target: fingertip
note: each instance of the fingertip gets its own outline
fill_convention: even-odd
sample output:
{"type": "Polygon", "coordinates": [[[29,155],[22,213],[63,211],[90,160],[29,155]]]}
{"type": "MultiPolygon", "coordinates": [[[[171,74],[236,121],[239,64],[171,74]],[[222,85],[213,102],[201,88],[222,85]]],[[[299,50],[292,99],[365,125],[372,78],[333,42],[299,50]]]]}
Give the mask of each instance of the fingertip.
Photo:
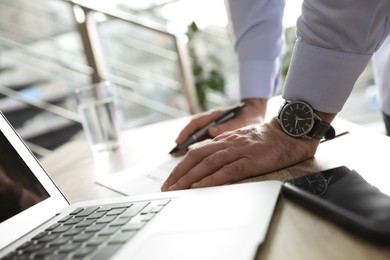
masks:
{"type": "Polygon", "coordinates": [[[191,189],[199,188],[200,186],[199,182],[195,182],[197,183],[193,183],[191,186],[191,189]]]}
{"type": "Polygon", "coordinates": [[[178,185],[176,184],[174,184],[168,188],[168,191],[173,191],[178,190],[178,185]]]}
{"type": "Polygon", "coordinates": [[[170,153],[171,156],[175,158],[177,158],[183,156],[188,150],[186,149],[182,149],[184,150],[178,150],[180,151],[170,153]]]}
{"type": "Polygon", "coordinates": [[[160,189],[162,192],[167,191],[167,182],[164,182],[160,189]]]}
{"type": "Polygon", "coordinates": [[[216,125],[215,127],[211,127],[208,132],[210,133],[208,134],[212,137],[216,137],[219,133],[219,129],[216,125]]]}

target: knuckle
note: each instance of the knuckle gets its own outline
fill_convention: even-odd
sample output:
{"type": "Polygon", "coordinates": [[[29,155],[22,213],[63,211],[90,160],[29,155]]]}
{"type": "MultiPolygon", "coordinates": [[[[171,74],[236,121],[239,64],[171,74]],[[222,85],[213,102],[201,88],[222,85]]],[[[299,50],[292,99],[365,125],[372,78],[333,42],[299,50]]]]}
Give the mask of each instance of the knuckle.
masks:
{"type": "Polygon", "coordinates": [[[231,141],[240,139],[238,138],[241,136],[235,133],[231,133],[227,136],[226,140],[231,141]]]}
{"type": "Polygon", "coordinates": [[[230,181],[234,176],[235,175],[236,175],[238,171],[237,170],[237,164],[235,163],[231,163],[223,166],[220,170],[223,175],[230,181]]]}
{"type": "Polygon", "coordinates": [[[250,173],[247,171],[249,170],[246,163],[242,160],[238,161],[236,161],[232,163],[225,165],[221,168],[221,172],[230,182],[233,181],[249,176],[250,173]]]}
{"type": "Polygon", "coordinates": [[[194,149],[190,149],[187,153],[186,157],[189,158],[194,159],[192,158],[197,158],[198,156],[198,152],[199,148],[192,148],[194,149]]]}
{"type": "Polygon", "coordinates": [[[228,174],[232,174],[232,173],[237,171],[237,163],[232,163],[224,165],[222,169],[224,173],[228,174]]]}
{"type": "Polygon", "coordinates": [[[215,166],[220,164],[221,163],[226,159],[228,155],[228,151],[224,149],[210,155],[204,158],[202,162],[207,166],[212,167],[212,166],[215,167],[215,166]]]}
{"type": "Polygon", "coordinates": [[[216,156],[210,155],[203,159],[202,163],[207,167],[209,167],[213,165],[214,163],[214,157],[216,156]]]}

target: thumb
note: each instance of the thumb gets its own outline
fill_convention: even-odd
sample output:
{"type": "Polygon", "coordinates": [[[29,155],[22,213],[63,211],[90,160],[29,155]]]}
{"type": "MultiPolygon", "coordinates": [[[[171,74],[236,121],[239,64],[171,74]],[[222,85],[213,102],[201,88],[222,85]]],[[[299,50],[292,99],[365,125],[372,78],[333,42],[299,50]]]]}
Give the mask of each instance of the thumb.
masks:
{"type": "Polygon", "coordinates": [[[211,137],[213,138],[220,134],[220,128],[219,126],[216,126],[209,128],[208,132],[211,137]]]}

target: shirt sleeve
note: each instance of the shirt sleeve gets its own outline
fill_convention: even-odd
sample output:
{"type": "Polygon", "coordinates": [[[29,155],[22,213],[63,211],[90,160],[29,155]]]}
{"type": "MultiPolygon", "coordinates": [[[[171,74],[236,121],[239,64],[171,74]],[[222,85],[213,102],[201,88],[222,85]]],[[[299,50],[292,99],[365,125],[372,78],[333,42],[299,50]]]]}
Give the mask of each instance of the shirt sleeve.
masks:
{"type": "Polygon", "coordinates": [[[283,40],[282,36],[283,30],[282,22],[284,7],[284,0],[229,0],[229,6],[233,29],[235,36],[235,47],[238,57],[239,67],[240,89],[241,98],[268,98],[274,95],[278,82],[280,71],[282,54],[283,40]]]}
{"type": "Polygon", "coordinates": [[[283,92],[283,98],[290,100],[303,100],[312,105],[314,109],[324,112],[336,113],[341,110],[349,95],[357,79],[365,68],[372,55],[379,47],[389,33],[388,17],[390,10],[390,1],[386,0],[304,0],[302,7],[302,13],[297,22],[297,41],[283,92]]]}

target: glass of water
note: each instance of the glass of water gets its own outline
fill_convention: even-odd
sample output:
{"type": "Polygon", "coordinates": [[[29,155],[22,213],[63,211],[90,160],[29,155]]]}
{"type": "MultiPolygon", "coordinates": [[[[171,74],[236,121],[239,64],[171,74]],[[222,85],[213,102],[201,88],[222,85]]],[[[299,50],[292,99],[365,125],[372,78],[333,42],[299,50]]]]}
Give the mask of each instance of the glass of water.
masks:
{"type": "Polygon", "coordinates": [[[84,131],[91,146],[94,154],[101,154],[105,153],[110,154],[119,148],[119,128],[117,122],[115,112],[116,114],[113,93],[113,86],[109,81],[105,81],[88,86],[77,88],[75,91],[78,113],[80,114],[84,131]]]}

